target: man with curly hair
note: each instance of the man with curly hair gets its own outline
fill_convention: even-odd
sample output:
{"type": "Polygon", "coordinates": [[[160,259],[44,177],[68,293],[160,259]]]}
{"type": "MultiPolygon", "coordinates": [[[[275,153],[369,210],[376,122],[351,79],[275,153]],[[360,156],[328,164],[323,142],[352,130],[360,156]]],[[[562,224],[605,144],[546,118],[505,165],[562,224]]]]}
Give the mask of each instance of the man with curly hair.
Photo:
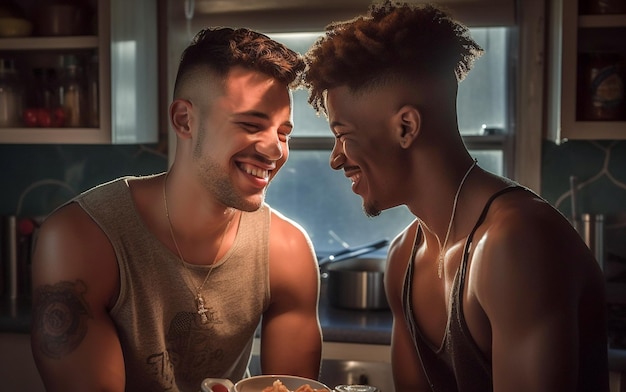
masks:
{"type": "Polygon", "coordinates": [[[168,172],[142,177],[123,177],[89,190],[55,211],[41,227],[33,263],[33,303],[32,350],[47,391],[199,391],[204,378],[228,378],[234,382],[244,377],[257,327],[261,322],[261,366],[264,373],[297,375],[315,379],[319,373],[321,354],[321,335],[317,312],[319,273],[311,241],[301,227],[264,203],[267,186],[288,158],[288,140],[293,128],[290,91],[298,82],[305,65],[301,56],[266,36],[247,29],[215,28],[200,31],[182,55],[168,116],[177,139],[175,160],[168,172]]]}
{"type": "Polygon", "coordinates": [[[307,51],[304,82],[310,92],[309,101],[316,110],[326,115],[336,140],[330,158],[331,168],[345,171],[354,192],[362,197],[365,213],[374,217],[384,210],[405,204],[416,219],[391,242],[385,279],[386,292],[394,317],[391,347],[393,373],[396,391],[496,391],[500,392],[557,391],[608,391],[608,378],[605,298],[602,272],[587,247],[565,217],[536,194],[510,180],[485,171],[471,157],[458,130],[456,106],[457,87],[482,51],[469,34],[469,30],[441,9],[430,5],[409,5],[389,2],[371,6],[368,15],[329,25],[325,34],[307,51]]]}

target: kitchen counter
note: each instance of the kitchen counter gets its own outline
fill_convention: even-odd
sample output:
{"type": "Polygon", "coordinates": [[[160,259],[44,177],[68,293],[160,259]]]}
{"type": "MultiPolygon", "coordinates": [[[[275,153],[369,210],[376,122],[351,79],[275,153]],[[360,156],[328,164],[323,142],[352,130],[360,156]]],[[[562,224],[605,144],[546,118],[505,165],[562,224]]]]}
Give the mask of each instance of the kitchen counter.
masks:
{"type": "MultiPolygon", "coordinates": [[[[336,342],[381,345],[389,345],[391,340],[392,316],[389,310],[373,310],[369,311],[338,309],[329,305],[323,289],[320,296],[319,316],[325,342],[336,342]]],[[[7,299],[0,300],[0,333],[23,333],[28,334],[30,330],[30,301],[27,297],[16,301],[11,301],[7,299]]],[[[609,349],[609,363],[611,371],[626,372],[626,349],[609,349]]]]}
{"type": "Polygon", "coordinates": [[[325,281],[322,279],[319,307],[319,314],[320,322],[323,332],[324,341],[367,344],[390,345],[391,341],[392,315],[390,310],[363,310],[341,309],[329,305],[325,290],[326,286],[325,281]]]}

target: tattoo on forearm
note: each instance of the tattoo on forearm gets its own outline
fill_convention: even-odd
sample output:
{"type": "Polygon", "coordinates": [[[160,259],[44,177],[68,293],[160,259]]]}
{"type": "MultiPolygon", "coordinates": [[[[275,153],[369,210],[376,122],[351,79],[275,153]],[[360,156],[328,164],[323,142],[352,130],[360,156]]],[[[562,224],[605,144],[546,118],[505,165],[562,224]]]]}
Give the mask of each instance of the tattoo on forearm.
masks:
{"type": "Polygon", "coordinates": [[[84,297],[87,288],[83,280],[77,280],[73,282],[63,281],[53,285],[44,285],[35,290],[33,300],[33,333],[36,339],[38,349],[45,355],[51,358],[59,358],[70,353],[80,345],[87,333],[87,320],[92,317],[88,304],[84,297]]]}

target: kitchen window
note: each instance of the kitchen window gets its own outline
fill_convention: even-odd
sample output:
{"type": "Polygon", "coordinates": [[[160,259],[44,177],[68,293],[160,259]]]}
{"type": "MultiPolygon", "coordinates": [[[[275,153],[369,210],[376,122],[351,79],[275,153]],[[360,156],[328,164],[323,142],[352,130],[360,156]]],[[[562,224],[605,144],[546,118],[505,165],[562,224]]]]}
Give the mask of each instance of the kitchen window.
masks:
{"type": "MultiPolygon", "coordinates": [[[[349,181],[341,171],[333,171],[327,162],[334,142],[326,117],[318,117],[307,101],[308,91],[299,90],[294,93],[294,130],[290,144],[290,158],[270,186],[267,195],[268,203],[300,224],[310,235],[318,254],[324,255],[338,250],[348,245],[352,246],[375,241],[381,238],[393,238],[415,218],[406,207],[398,207],[385,211],[379,217],[369,218],[362,212],[362,199],[352,192],[349,181]]],[[[511,120],[512,99],[514,87],[508,81],[514,79],[511,74],[512,32],[510,27],[483,27],[470,29],[473,37],[486,51],[476,62],[474,68],[459,86],[458,103],[459,126],[465,142],[472,154],[483,168],[497,174],[512,177],[513,150],[511,120]]],[[[303,54],[321,33],[268,33],[268,35],[303,54]]]]}

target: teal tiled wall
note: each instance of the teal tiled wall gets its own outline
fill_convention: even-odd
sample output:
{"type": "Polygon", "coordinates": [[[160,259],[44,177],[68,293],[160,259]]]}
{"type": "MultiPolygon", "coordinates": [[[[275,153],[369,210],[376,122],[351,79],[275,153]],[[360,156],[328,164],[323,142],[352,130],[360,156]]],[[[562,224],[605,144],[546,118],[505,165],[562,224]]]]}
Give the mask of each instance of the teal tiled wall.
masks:
{"type": "Polygon", "coordinates": [[[74,195],[100,183],[125,175],[143,175],[165,171],[167,167],[167,157],[148,145],[0,145],[0,183],[2,187],[0,194],[0,215],[40,216],[45,215],[74,195]]]}
{"type": "Polygon", "coordinates": [[[576,191],[575,204],[578,213],[602,214],[605,218],[605,234],[607,253],[626,257],[626,141],[569,141],[559,145],[545,141],[542,147],[541,195],[554,205],[570,219],[572,208],[570,176],[576,177],[575,187],[576,191]]]}

